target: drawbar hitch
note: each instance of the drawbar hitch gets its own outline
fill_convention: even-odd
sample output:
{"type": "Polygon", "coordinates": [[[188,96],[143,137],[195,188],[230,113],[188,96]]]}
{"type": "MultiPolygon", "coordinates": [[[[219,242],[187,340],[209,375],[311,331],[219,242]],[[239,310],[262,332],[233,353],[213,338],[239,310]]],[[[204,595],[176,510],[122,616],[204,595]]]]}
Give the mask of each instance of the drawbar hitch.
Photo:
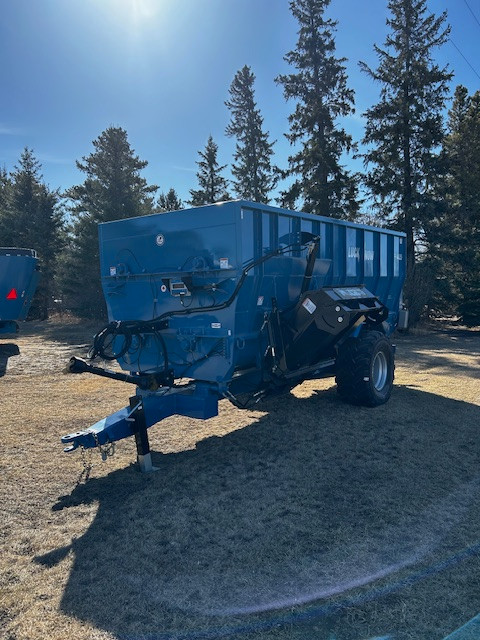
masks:
{"type": "Polygon", "coordinates": [[[153,374],[139,374],[135,375],[117,372],[88,364],[85,360],[77,357],[72,357],[69,362],[68,369],[69,373],[90,373],[95,375],[134,384],[143,390],[155,391],[160,387],[171,387],[174,383],[174,375],[172,370],[169,370],[153,374]]]}

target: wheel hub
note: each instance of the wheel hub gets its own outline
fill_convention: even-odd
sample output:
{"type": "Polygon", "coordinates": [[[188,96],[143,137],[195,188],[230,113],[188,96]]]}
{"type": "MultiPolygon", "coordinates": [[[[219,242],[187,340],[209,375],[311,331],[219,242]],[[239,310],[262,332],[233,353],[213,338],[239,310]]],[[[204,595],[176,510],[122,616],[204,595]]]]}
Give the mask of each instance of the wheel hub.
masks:
{"type": "Polygon", "coordinates": [[[388,364],[387,359],[385,355],[381,350],[375,356],[372,365],[372,378],[374,387],[378,391],[382,391],[386,383],[388,375],[388,364]]]}

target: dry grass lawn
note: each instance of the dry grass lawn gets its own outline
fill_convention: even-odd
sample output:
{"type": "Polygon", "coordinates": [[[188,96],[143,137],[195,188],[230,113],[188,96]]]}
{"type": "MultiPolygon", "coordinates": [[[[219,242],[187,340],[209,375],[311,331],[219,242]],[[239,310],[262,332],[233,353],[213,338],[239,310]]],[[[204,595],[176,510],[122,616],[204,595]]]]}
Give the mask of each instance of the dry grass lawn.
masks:
{"type": "Polygon", "coordinates": [[[71,321],[25,324],[18,338],[1,342],[19,344],[20,354],[10,358],[5,376],[1,377],[0,598],[0,639],[5,640],[103,640],[186,639],[203,638],[361,640],[373,638],[439,640],[480,611],[480,332],[444,327],[397,338],[396,386],[389,404],[375,409],[354,408],[338,400],[333,380],[306,382],[288,395],[264,401],[256,410],[239,411],[223,400],[218,418],[203,422],[177,416],[149,430],[157,473],[146,476],[137,473],[133,441],[120,442],[115,456],[103,464],[97,452],[92,453],[90,478],[85,482],[80,451],[64,455],[59,439],[64,434],[85,427],[126,404],[134,387],[96,377],[65,375],[61,372],[71,354],[83,352],[95,329],[71,321]]]}

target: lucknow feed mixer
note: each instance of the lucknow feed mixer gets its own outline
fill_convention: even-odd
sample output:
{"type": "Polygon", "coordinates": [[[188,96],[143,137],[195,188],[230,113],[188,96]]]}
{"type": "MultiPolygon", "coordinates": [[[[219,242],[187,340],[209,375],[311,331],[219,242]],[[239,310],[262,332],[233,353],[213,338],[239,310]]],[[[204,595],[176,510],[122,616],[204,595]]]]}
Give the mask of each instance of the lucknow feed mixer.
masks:
{"type": "Polygon", "coordinates": [[[304,380],[335,376],[339,395],[347,401],[368,406],[383,404],[391,394],[394,371],[394,350],[389,339],[404,313],[401,307],[401,293],[405,275],[405,237],[402,233],[291,211],[246,201],[234,201],[179,211],[120,220],[99,225],[101,276],[110,322],[96,335],[91,356],[118,362],[124,373],[102,368],[72,357],[69,370],[74,373],[88,372],[135,384],[137,389],[128,406],[84,430],[64,436],[65,451],[95,447],[105,448],[115,441],[135,435],[140,466],[145,472],[152,469],[146,429],[174,413],[204,419],[217,415],[219,399],[226,398],[239,407],[249,407],[266,395],[290,389],[304,380]]]}

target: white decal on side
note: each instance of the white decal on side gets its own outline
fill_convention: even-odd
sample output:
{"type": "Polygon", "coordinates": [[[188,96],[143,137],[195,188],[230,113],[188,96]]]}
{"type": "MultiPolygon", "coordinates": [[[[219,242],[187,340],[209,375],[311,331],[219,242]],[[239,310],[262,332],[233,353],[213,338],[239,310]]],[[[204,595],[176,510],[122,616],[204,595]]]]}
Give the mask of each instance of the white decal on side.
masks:
{"type": "Polygon", "coordinates": [[[313,314],[315,311],[317,307],[316,306],[309,298],[307,298],[303,301],[302,306],[311,314],[313,314]]]}

